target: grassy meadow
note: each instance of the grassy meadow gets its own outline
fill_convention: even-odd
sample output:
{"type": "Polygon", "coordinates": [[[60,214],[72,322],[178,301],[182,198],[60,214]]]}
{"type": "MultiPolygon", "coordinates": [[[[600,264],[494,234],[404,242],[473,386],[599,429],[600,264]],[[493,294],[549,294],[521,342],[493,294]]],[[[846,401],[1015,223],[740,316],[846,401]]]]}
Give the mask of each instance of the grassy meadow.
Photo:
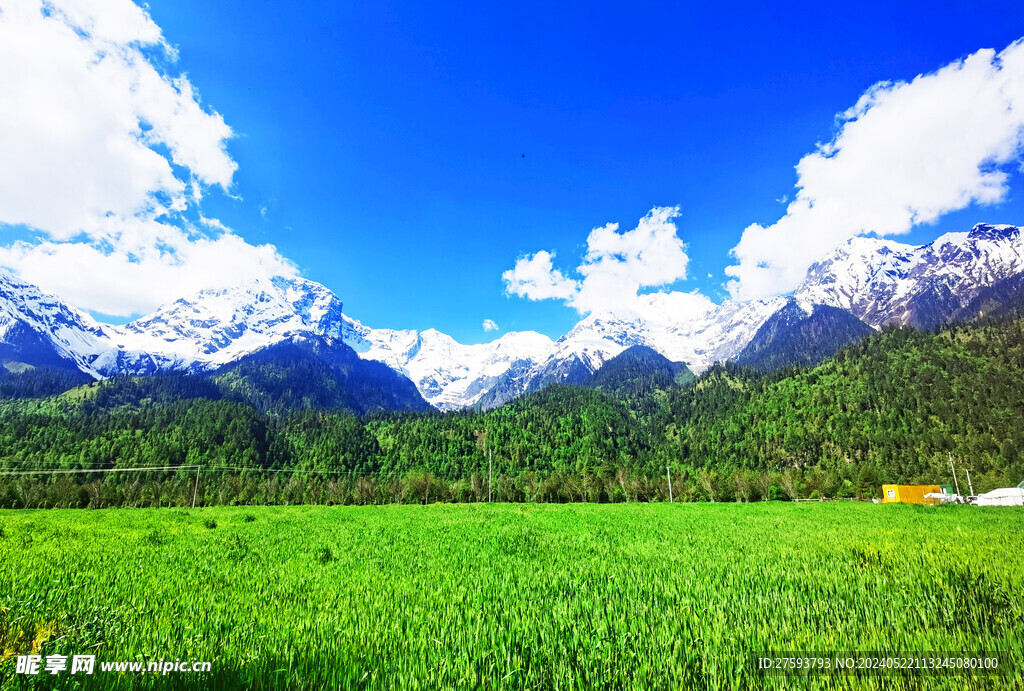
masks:
{"type": "Polygon", "coordinates": [[[485,505],[8,511],[0,513],[0,688],[570,689],[749,688],[1021,688],[1019,677],[958,675],[763,677],[751,670],[750,654],[763,651],[998,651],[1019,653],[1024,645],[1024,513],[1016,509],[772,502],[751,504],[485,505]],[[96,654],[95,675],[15,675],[16,654],[96,654]],[[98,661],[159,658],[212,662],[211,674],[100,673],[98,661]]]}

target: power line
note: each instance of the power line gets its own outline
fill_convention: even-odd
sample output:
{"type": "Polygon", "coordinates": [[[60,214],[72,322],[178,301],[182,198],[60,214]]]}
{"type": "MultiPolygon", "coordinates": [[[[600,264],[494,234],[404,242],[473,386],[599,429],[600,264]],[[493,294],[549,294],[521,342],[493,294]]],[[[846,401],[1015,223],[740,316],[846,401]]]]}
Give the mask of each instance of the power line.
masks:
{"type": "Polygon", "coordinates": [[[198,468],[203,472],[218,470],[252,471],[275,473],[317,474],[324,475],[380,476],[393,473],[362,473],[358,471],[330,471],[311,469],[276,469],[264,467],[218,466],[195,464],[187,465],[134,467],[130,468],[91,468],[69,469],[34,469],[28,470],[0,471],[0,475],[28,475],[53,474],[99,473],[170,470],[190,470],[198,468]]]}
{"type": "Polygon", "coordinates": [[[303,469],[276,469],[261,467],[216,466],[200,466],[207,470],[227,470],[248,471],[250,470],[262,472],[281,473],[298,473],[328,475],[349,475],[372,476],[381,475],[384,473],[359,473],[356,471],[330,471],[303,469]]]}
{"type": "Polygon", "coordinates": [[[195,465],[181,465],[177,466],[142,467],[132,468],[87,469],[60,469],[5,471],[0,471],[0,475],[27,475],[60,474],[97,473],[128,472],[191,469],[201,468],[203,466],[195,465]]]}

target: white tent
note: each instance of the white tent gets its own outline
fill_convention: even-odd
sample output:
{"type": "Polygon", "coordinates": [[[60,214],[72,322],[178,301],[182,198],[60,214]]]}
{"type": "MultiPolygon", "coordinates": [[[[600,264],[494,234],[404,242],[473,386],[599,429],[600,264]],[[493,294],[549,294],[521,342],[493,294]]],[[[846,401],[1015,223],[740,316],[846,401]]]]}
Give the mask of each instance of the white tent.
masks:
{"type": "Polygon", "coordinates": [[[941,504],[952,503],[962,503],[962,497],[956,494],[940,493],[928,493],[923,496],[927,499],[937,499],[941,504]]]}
{"type": "Polygon", "coordinates": [[[976,502],[977,506],[1024,506],[1024,489],[1016,488],[1000,488],[978,496],[976,502]]]}

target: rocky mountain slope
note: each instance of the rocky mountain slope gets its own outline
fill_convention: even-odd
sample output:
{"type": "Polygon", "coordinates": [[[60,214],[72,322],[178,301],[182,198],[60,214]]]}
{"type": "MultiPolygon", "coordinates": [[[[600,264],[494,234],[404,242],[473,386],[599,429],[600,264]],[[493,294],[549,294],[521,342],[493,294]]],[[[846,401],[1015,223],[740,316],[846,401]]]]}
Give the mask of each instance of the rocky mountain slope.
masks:
{"type": "Polygon", "coordinates": [[[762,371],[775,371],[790,366],[813,366],[832,356],[842,347],[874,332],[872,328],[847,311],[824,305],[815,305],[803,308],[793,299],[764,323],[744,349],[735,359],[740,364],[750,366],[762,371]]]}
{"type": "Polygon", "coordinates": [[[24,365],[77,369],[96,377],[115,370],[123,363],[123,355],[113,342],[111,328],[98,323],[90,316],[64,302],[60,298],[0,271],[0,361],[9,368],[24,365]]]}
{"type": "Polygon", "coordinates": [[[822,304],[847,310],[866,323],[876,328],[892,323],[929,329],[952,319],[987,287],[1024,271],[1024,239],[1019,226],[977,224],[969,233],[947,233],[928,244],[916,247],[887,240],[860,237],[849,240],[832,254],[811,267],[804,281],[794,293],[801,305],[822,304]]]}

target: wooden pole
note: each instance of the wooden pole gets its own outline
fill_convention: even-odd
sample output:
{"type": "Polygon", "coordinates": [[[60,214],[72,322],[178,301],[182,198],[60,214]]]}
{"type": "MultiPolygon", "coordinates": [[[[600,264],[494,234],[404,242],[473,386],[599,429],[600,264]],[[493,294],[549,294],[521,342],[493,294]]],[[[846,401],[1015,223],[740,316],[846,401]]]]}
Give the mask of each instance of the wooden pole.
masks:
{"type": "Polygon", "coordinates": [[[667,470],[668,484],[670,499],[670,503],[674,503],[673,496],[672,486],[672,482],[670,470],[670,466],[667,466],[667,470]]]}
{"type": "Polygon", "coordinates": [[[196,477],[194,489],[193,499],[191,508],[195,508],[199,479],[199,475],[201,466],[196,465],[196,477]]]}

